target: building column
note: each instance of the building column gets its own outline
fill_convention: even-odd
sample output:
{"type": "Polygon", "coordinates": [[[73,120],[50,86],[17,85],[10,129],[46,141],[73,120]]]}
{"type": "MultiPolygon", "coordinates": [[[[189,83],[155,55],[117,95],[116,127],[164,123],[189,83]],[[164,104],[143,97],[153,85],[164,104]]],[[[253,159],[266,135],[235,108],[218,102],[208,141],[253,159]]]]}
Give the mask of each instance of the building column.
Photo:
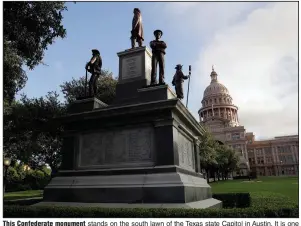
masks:
{"type": "Polygon", "coordinates": [[[234,118],[234,121],[237,122],[236,117],[236,112],[234,110],[234,116],[233,114],[234,118]]]}
{"type": "Polygon", "coordinates": [[[268,169],[265,165],[264,170],[265,171],[264,174],[265,176],[269,176],[268,173],[268,169]]]}
{"type": "Polygon", "coordinates": [[[298,175],[298,171],[297,166],[298,165],[294,164],[294,171],[295,175],[298,175]]]}
{"type": "Polygon", "coordinates": [[[218,109],[218,114],[220,115],[218,115],[220,119],[221,116],[220,107],[218,109]]]}

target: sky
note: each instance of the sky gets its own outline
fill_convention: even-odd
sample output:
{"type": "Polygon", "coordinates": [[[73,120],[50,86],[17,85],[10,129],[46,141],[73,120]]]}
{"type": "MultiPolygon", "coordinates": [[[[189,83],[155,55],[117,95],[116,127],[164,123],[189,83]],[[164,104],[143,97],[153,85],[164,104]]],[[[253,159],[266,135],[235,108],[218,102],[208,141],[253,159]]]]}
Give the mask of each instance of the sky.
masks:
{"type": "MultiPolygon", "coordinates": [[[[27,70],[28,80],[26,87],[19,93],[24,93],[31,97],[38,97],[46,95],[50,91],[60,92],[60,84],[85,75],[85,63],[91,58],[91,49],[96,48],[100,51],[103,61],[103,68],[112,71],[114,75],[118,77],[118,58],[117,53],[130,48],[130,31],[134,8],[140,8],[143,20],[145,40],[144,45],[149,46],[149,42],[154,39],[152,31],[159,29],[163,31],[162,39],[167,43],[165,68],[166,82],[170,84],[175,71],[175,64],[182,64],[184,73],[188,73],[188,65],[192,65],[192,72],[189,97],[189,109],[194,116],[199,119],[197,112],[200,108],[204,90],[210,83],[210,76],[212,64],[218,74],[218,80],[227,87],[233,99],[233,103],[239,108],[238,113],[240,124],[244,126],[247,132],[253,132],[257,139],[265,139],[277,136],[298,134],[298,2],[293,2],[120,2],[67,2],[68,11],[64,13],[63,24],[67,31],[67,38],[58,40],[45,51],[44,61],[48,66],[40,65],[31,71],[27,70]]],[[[184,86],[185,96],[187,91],[187,81],[184,86]]],[[[183,101],[185,105],[186,97],[183,101]]]]}

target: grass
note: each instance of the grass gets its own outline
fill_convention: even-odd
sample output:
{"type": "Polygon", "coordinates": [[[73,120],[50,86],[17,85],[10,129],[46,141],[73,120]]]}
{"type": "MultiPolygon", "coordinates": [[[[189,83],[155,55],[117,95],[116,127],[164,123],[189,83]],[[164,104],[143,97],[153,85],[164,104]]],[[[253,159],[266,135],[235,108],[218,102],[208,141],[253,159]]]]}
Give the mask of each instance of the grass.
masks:
{"type": "MultiPolygon", "coordinates": [[[[250,182],[247,180],[232,180],[215,182],[210,184],[212,188],[212,193],[229,193],[246,192],[250,193],[253,207],[259,206],[258,207],[269,205],[281,205],[285,203],[293,203],[298,204],[298,197],[299,199],[298,190],[298,177],[261,177],[256,180],[250,182]]],[[[23,199],[37,197],[42,197],[43,191],[41,190],[31,190],[27,191],[5,193],[4,200],[10,200],[23,199]]]]}
{"type": "Polygon", "coordinates": [[[298,177],[259,177],[259,178],[250,182],[247,180],[232,180],[215,182],[210,184],[212,188],[212,193],[229,193],[246,192],[250,193],[252,202],[251,205],[255,207],[260,207],[269,205],[282,205],[286,203],[288,204],[291,203],[298,204],[299,196],[299,190],[298,177]]]}
{"type": "Polygon", "coordinates": [[[42,197],[43,195],[43,190],[26,190],[28,191],[11,192],[5,193],[4,198],[4,200],[11,200],[24,199],[29,198],[42,197]]]}

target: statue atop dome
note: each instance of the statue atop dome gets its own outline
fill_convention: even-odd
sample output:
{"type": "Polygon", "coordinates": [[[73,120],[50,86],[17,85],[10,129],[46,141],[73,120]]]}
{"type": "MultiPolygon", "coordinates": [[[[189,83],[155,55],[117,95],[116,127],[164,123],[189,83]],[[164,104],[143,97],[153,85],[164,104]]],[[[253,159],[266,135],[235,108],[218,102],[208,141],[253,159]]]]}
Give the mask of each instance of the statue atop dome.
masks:
{"type": "Polygon", "coordinates": [[[212,65],[212,71],[210,77],[211,75],[211,83],[216,82],[217,82],[217,74],[214,69],[214,65],[212,65]]]}

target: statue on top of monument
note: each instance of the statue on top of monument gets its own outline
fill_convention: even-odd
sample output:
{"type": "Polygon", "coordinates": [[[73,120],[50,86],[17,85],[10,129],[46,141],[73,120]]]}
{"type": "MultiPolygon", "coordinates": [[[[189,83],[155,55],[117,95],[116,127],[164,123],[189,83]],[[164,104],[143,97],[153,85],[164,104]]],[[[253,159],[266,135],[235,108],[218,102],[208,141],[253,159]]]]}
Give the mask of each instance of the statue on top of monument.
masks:
{"type": "Polygon", "coordinates": [[[164,33],[160,30],[155,30],[154,33],[154,37],[155,35],[156,39],[150,42],[150,46],[152,50],[152,60],[151,79],[151,85],[155,85],[156,84],[157,70],[157,64],[159,64],[159,84],[165,84],[164,79],[164,66],[165,68],[164,61],[164,55],[166,54],[165,50],[167,47],[166,43],[165,42],[160,40],[160,39],[163,34],[164,33]]]}
{"type": "MultiPolygon", "coordinates": [[[[89,82],[89,94],[90,98],[91,96],[93,97],[96,95],[97,91],[97,81],[99,77],[101,74],[102,63],[102,59],[100,55],[100,52],[96,49],[92,49],[92,56],[91,60],[87,63],[85,67],[86,71],[86,82],[87,84],[87,71],[91,73],[91,76],[89,82]]],[[[86,94],[86,89],[85,91],[85,96],[86,94]]],[[[85,86],[86,88],[86,84],[85,83],[85,86]]]]}
{"type": "Polygon", "coordinates": [[[131,43],[132,49],[135,48],[135,41],[138,43],[139,47],[142,47],[142,44],[144,40],[143,32],[143,28],[141,12],[138,8],[134,8],[133,14],[134,12],[134,14],[132,22],[131,39],[131,43]]]}
{"type": "Polygon", "coordinates": [[[176,92],[177,98],[182,99],[184,98],[183,91],[183,84],[184,80],[188,79],[190,75],[186,76],[184,74],[182,71],[182,66],[183,65],[179,64],[175,66],[176,72],[174,76],[172,81],[172,85],[175,86],[175,90],[176,92]]]}

